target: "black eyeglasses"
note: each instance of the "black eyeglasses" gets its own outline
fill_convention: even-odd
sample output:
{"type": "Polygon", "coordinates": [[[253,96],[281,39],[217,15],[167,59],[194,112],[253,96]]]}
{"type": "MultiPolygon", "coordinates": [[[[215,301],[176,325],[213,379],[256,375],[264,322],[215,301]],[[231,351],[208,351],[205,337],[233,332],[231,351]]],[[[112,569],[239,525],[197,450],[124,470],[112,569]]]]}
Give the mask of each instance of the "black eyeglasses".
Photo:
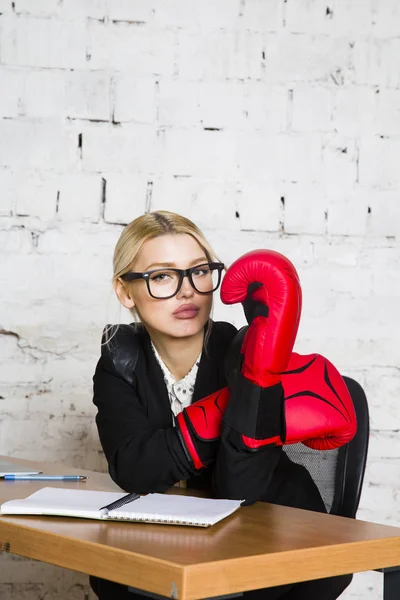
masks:
{"type": "Polygon", "coordinates": [[[225,264],[217,262],[205,263],[184,270],[172,268],[158,269],[140,273],[138,272],[129,272],[121,275],[121,279],[125,281],[133,281],[143,279],[146,281],[148,291],[151,297],[158,299],[166,299],[175,296],[181,288],[184,277],[188,277],[191,285],[199,294],[209,294],[215,291],[219,287],[221,280],[221,275],[225,264]]]}

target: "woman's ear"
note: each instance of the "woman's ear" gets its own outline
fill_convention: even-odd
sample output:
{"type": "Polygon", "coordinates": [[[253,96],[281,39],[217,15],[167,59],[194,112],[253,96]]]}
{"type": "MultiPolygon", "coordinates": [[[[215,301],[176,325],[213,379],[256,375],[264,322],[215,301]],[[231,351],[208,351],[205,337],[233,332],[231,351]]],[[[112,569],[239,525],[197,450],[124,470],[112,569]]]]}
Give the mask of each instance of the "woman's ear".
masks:
{"type": "Polygon", "coordinates": [[[134,300],[129,291],[125,286],[122,280],[116,279],[113,284],[114,290],[120,302],[124,307],[128,309],[132,309],[135,305],[134,300]]]}

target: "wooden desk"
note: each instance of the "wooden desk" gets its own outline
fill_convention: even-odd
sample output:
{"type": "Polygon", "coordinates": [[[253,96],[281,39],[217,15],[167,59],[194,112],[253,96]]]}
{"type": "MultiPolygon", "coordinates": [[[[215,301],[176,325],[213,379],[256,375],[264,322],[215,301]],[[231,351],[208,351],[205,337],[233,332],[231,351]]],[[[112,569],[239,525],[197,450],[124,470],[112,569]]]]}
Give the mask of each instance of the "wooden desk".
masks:
{"type": "MultiPolygon", "coordinates": [[[[268,504],[258,503],[250,507],[243,507],[225,520],[208,529],[175,526],[109,522],[50,517],[0,517],[0,548],[4,551],[105,578],[161,595],[185,600],[203,598],[312,579],[400,565],[400,528],[396,528],[268,504]]],[[[114,491],[118,489],[107,475],[59,466],[29,462],[47,473],[84,473],[90,477],[86,483],[0,481],[0,503],[9,499],[24,497],[46,485],[55,485],[59,487],[97,489],[114,491]]],[[[398,578],[398,570],[384,576],[398,578]]]]}

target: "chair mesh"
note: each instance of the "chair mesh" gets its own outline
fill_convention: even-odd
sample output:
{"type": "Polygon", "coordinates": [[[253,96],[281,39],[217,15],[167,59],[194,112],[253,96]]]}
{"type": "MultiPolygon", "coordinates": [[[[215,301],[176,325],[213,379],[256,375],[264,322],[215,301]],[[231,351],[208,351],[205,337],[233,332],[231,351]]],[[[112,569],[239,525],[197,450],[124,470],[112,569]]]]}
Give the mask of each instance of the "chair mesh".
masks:
{"type": "Polygon", "coordinates": [[[327,512],[331,511],[334,500],[336,481],[336,475],[339,457],[339,450],[337,449],[322,451],[309,448],[300,443],[296,444],[283,446],[283,448],[290,460],[305,467],[309,472],[319,490],[325,505],[327,512]]]}

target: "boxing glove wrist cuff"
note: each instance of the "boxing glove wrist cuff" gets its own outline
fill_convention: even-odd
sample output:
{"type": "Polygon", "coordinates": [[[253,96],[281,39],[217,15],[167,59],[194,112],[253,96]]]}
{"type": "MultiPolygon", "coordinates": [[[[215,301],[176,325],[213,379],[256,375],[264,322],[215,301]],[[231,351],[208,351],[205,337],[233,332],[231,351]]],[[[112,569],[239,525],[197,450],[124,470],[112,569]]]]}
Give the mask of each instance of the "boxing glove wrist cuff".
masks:
{"type": "Polygon", "coordinates": [[[285,437],[283,413],[283,389],[281,383],[267,388],[262,388],[248,380],[240,373],[237,378],[234,389],[232,390],[231,395],[223,420],[234,430],[249,438],[260,440],[285,437]]]}
{"type": "Polygon", "coordinates": [[[195,469],[199,470],[206,466],[201,459],[198,452],[193,440],[193,435],[191,431],[190,432],[190,427],[185,418],[183,411],[177,415],[177,425],[176,430],[180,441],[182,445],[185,452],[186,456],[195,469]]]}

